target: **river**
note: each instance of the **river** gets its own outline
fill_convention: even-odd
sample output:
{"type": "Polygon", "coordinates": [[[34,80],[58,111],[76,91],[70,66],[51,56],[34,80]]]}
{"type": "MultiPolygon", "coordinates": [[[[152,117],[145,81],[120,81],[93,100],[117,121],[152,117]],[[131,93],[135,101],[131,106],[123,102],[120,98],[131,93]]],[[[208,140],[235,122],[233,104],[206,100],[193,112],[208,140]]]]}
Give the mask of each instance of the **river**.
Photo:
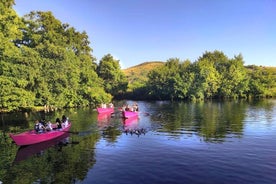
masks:
{"type": "MultiPolygon", "coordinates": [[[[95,109],[87,108],[70,109],[48,113],[40,112],[2,114],[0,128],[0,183],[49,183],[108,184],[115,183],[125,184],[132,183],[136,184],[171,183],[179,184],[188,183],[237,183],[241,184],[254,183],[276,183],[276,99],[252,101],[213,101],[193,103],[189,102],[179,102],[157,101],[152,102],[138,101],[139,109],[139,119],[124,121],[120,116],[120,112],[116,110],[114,114],[99,116],[95,109]],[[43,119],[54,122],[57,117],[61,117],[64,113],[72,123],[71,133],[56,142],[18,148],[7,135],[11,132],[15,133],[32,129],[36,119],[43,119]]],[[[115,107],[120,107],[124,104],[133,104],[133,101],[118,101],[114,103],[115,107]]]]}

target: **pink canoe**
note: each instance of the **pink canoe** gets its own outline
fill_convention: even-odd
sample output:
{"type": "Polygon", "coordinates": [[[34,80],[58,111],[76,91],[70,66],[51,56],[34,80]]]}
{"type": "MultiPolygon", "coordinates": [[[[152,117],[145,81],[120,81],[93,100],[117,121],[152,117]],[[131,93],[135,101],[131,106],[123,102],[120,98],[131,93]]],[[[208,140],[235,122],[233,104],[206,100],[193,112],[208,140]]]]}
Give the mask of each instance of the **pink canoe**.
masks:
{"type": "Polygon", "coordinates": [[[122,111],[122,117],[127,119],[134,118],[138,118],[138,112],[128,111],[122,111]]]}
{"type": "Polygon", "coordinates": [[[114,112],[114,108],[97,108],[97,112],[100,114],[105,113],[113,113],[114,112]]]}
{"type": "Polygon", "coordinates": [[[9,134],[10,136],[13,140],[18,146],[23,146],[35,144],[51,140],[61,136],[66,133],[68,133],[71,127],[71,123],[70,122],[66,128],[49,131],[48,131],[41,133],[36,133],[35,130],[32,130],[28,131],[18,134],[9,134]]]}
{"type": "Polygon", "coordinates": [[[28,146],[20,146],[18,150],[15,158],[14,163],[17,163],[30,157],[31,157],[36,154],[40,153],[45,150],[46,150],[51,147],[58,144],[62,145],[67,143],[68,139],[70,135],[69,133],[66,133],[58,137],[51,140],[42,142],[42,143],[30,145],[28,146]],[[60,144],[61,143],[63,144],[60,144]]]}

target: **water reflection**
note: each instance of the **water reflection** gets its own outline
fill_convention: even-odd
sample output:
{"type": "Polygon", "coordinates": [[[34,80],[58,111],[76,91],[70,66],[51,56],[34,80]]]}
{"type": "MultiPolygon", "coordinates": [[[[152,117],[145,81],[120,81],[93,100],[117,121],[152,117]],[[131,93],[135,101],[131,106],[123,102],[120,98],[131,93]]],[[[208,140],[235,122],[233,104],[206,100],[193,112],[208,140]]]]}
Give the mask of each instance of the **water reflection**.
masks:
{"type": "Polygon", "coordinates": [[[108,141],[109,142],[116,142],[117,137],[121,134],[121,132],[119,128],[121,124],[120,120],[121,118],[122,117],[118,116],[118,112],[115,113],[117,114],[105,114],[107,113],[102,114],[98,114],[97,119],[97,123],[98,129],[100,132],[102,137],[108,141]]]}
{"type": "Polygon", "coordinates": [[[147,131],[145,127],[142,127],[139,123],[139,118],[137,117],[132,117],[134,118],[126,119],[122,119],[123,128],[123,132],[127,135],[129,134],[131,135],[135,135],[139,136],[143,134],[144,135],[146,134],[146,130],[147,131]]]}
{"type": "Polygon", "coordinates": [[[52,142],[51,142],[24,147],[18,149],[15,159],[16,164],[9,167],[7,173],[3,176],[1,181],[5,183],[27,183],[31,183],[35,182],[42,183],[72,183],[83,180],[85,177],[89,168],[92,168],[96,161],[94,157],[94,147],[99,137],[95,135],[90,135],[79,141],[77,141],[71,136],[69,141],[68,138],[57,144],[52,145],[52,142]],[[45,147],[40,147],[44,145],[45,147]]]}
{"type": "Polygon", "coordinates": [[[102,114],[98,114],[97,119],[98,124],[98,128],[101,130],[106,128],[106,127],[110,126],[111,121],[111,117],[113,117],[113,115],[108,113],[104,113],[102,114]]]}
{"type": "MultiPolygon", "coordinates": [[[[272,130],[276,130],[275,125],[275,101],[255,102],[237,101],[230,101],[220,102],[212,101],[214,102],[195,103],[149,102],[138,102],[140,110],[139,118],[127,120],[123,120],[118,112],[112,115],[99,116],[95,110],[90,108],[76,109],[69,109],[59,112],[44,114],[46,120],[55,120],[56,117],[60,117],[64,114],[69,117],[73,124],[70,131],[78,133],[71,133],[68,140],[62,146],[46,145],[24,150],[11,143],[11,140],[7,138],[7,133],[11,131],[16,132],[21,132],[32,128],[34,119],[39,119],[44,115],[32,112],[27,114],[7,115],[3,115],[0,130],[0,181],[7,183],[82,183],[88,176],[89,172],[95,169],[95,173],[99,173],[98,177],[107,174],[108,167],[113,168],[118,172],[123,168],[128,168],[130,165],[125,160],[116,168],[115,160],[116,151],[121,151],[129,156],[129,160],[134,159],[138,159],[140,163],[145,165],[139,165],[139,171],[143,171],[146,167],[149,168],[146,159],[156,157],[156,162],[160,161],[158,154],[162,152],[162,157],[171,158],[171,162],[161,162],[165,165],[168,164],[172,166],[169,170],[177,170],[180,165],[175,168],[173,163],[182,163],[187,158],[195,155],[206,163],[206,171],[209,162],[199,155],[195,153],[204,149],[213,143],[222,143],[220,144],[213,144],[224,150],[236,149],[236,155],[241,148],[238,144],[227,145],[231,147],[222,147],[227,141],[235,139],[244,139],[245,135],[249,130],[252,134],[252,125],[248,129],[248,125],[254,124],[253,128],[257,130],[263,129],[267,136],[267,129],[264,128],[264,124],[272,130]],[[98,168],[107,161],[114,164],[102,168],[98,168]],[[110,145],[114,147],[113,152],[108,152],[110,145]],[[196,146],[201,147],[195,151],[196,146]],[[100,165],[96,169],[94,165],[100,165]],[[195,139],[201,141],[199,144],[195,139]],[[208,146],[204,146],[205,142],[208,146]],[[39,156],[35,155],[39,152],[39,156]]],[[[207,158],[217,158],[216,149],[210,149],[209,152],[205,152],[207,158]]],[[[251,155],[256,153],[250,153],[252,143],[248,143],[249,146],[243,149],[244,155],[251,155]]],[[[154,165],[156,170],[160,167],[160,172],[164,171],[165,167],[154,165]]],[[[266,150],[270,150],[271,154],[274,152],[268,143],[266,150]]],[[[131,169],[138,171],[135,166],[131,165],[131,169]]],[[[218,164],[213,167],[220,167],[218,164]]],[[[192,170],[196,173],[196,168],[192,170]]],[[[118,183],[115,178],[114,183],[118,183]]],[[[122,171],[126,173],[126,169],[122,171]]],[[[128,180],[132,178],[125,178],[128,180]]]]}
{"type": "Polygon", "coordinates": [[[190,134],[191,132],[195,132],[205,140],[203,141],[209,141],[211,142],[216,141],[221,142],[228,134],[232,134],[237,136],[241,136],[243,131],[243,122],[246,116],[245,112],[247,105],[243,103],[227,102],[206,102],[204,103],[174,103],[162,105],[160,108],[161,109],[159,113],[152,117],[152,121],[159,122],[161,126],[158,127],[157,132],[165,132],[175,137],[179,136],[183,136],[183,134],[190,134]]]}

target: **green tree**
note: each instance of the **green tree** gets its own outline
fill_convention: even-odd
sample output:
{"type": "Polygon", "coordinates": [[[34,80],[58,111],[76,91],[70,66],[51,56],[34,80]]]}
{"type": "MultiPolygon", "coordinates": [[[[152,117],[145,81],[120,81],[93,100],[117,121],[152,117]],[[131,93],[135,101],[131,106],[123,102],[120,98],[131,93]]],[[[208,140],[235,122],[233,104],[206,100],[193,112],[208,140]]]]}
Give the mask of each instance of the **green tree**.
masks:
{"type": "Polygon", "coordinates": [[[29,83],[25,72],[26,66],[22,65],[18,60],[22,57],[20,48],[17,47],[14,43],[15,40],[22,37],[22,33],[20,29],[23,25],[23,23],[16,13],[12,8],[15,1],[11,0],[0,1],[0,38],[1,42],[0,49],[0,109],[10,111],[19,109],[19,107],[33,106],[34,97],[32,93],[26,89],[29,83]]]}
{"type": "Polygon", "coordinates": [[[255,65],[248,67],[248,74],[250,79],[249,81],[249,85],[250,89],[249,92],[249,96],[260,98],[261,97],[269,97],[273,96],[273,89],[275,89],[276,85],[275,75],[272,70],[269,70],[269,68],[254,66],[255,65]]]}
{"type": "Polygon", "coordinates": [[[248,90],[248,77],[246,73],[246,69],[243,65],[243,59],[241,55],[236,56],[232,59],[228,59],[223,52],[217,51],[212,52],[205,52],[196,62],[192,63],[188,61],[181,62],[176,58],[169,59],[164,66],[157,68],[149,73],[147,86],[150,95],[154,98],[160,99],[181,100],[188,98],[192,100],[202,100],[206,98],[224,97],[231,98],[246,97],[248,90]]]}
{"type": "Polygon", "coordinates": [[[1,110],[15,110],[24,107],[51,105],[58,107],[73,107],[83,105],[94,105],[103,101],[110,101],[112,96],[104,91],[104,84],[103,80],[99,78],[96,72],[96,67],[95,58],[91,55],[92,51],[88,37],[85,32],[80,33],[67,24],[63,24],[53,16],[51,12],[32,12],[26,15],[21,20],[12,9],[13,1],[0,2],[1,9],[0,24],[0,39],[4,44],[0,46],[0,104],[1,110]]]}
{"type": "Polygon", "coordinates": [[[86,32],[81,33],[75,30],[75,28],[71,27],[67,24],[63,24],[53,16],[51,12],[32,12],[29,14],[24,16],[24,21],[26,25],[26,29],[24,31],[24,39],[17,43],[19,44],[27,46],[38,52],[41,58],[40,63],[37,67],[40,72],[35,81],[34,88],[36,93],[37,105],[51,104],[60,107],[70,107],[100,103],[98,96],[110,99],[110,95],[104,93],[98,94],[103,85],[102,80],[97,76],[95,59],[91,54],[92,50],[89,45],[90,44],[86,32]]]}
{"type": "Polygon", "coordinates": [[[213,81],[213,82],[205,84],[206,87],[210,85],[212,89],[212,93],[205,93],[207,97],[211,94],[214,94],[217,90],[217,94],[219,97],[234,98],[241,97],[245,97],[248,90],[248,79],[242,55],[240,54],[236,56],[232,59],[228,59],[228,58],[223,52],[219,51],[212,52],[205,52],[202,57],[200,57],[198,61],[206,60],[205,63],[211,63],[212,67],[211,67],[209,72],[207,67],[206,72],[210,73],[209,80],[213,81]]]}
{"type": "Polygon", "coordinates": [[[126,92],[127,88],[127,83],[128,85],[127,79],[125,75],[121,70],[119,62],[119,60],[114,59],[112,55],[110,54],[106,54],[100,61],[97,70],[97,72],[100,78],[102,78],[104,81],[105,89],[106,91],[114,96],[118,95],[121,93],[122,93],[126,92]]]}
{"type": "Polygon", "coordinates": [[[166,100],[164,99],[174,100],[185,99],[192,80],[192,76],[189,71],[190,62],[186,60],[183,64],[178,58],[169,58],[165,64],[165,65],[159,67],[149,72],[148,77],[149,79],[147,84],[149,92],[149,94],[155,98],[161,99],[166,100]]]}
{"type": "Polygon", "coordinates": [[[222,76],[220,89],[219,87],[219,96],[229,98],[227,97],[234,98],[241,97],[245,97],[248,90],[248,80],[247,76],[246,69],[243,65],[244,64],[243,59],[241,55],[239,55],[234,57],[234,59],[231,59],[226,62],[222,63],[222,62],[217,65],[217,69],[220,73],[222,76]]]}
{"type": "Polygon", "coordinates": [[[193,85],[191,88],[190,98],[193,99],[193,98],[200,99],[209,98],[213,98],[216,94],[220,85],[221,79],[221,77],[219,73],[216,69],[214,65],[214,61],[210,60],[207,58],[201,57],[198,61],[193,64],[193,71],[195,76],[194,79],[193,85]]]}
{"type": "Polygon", "coordinates": [[[195,76],[193,72],[192,71],[192,64],[190,60],[185,60],[184,62],[179,65],[179,72],[184,84],[184,88],[181,90],[183,90],[183,94],[187,97],[189,89],[190,89],[195,76]]]}

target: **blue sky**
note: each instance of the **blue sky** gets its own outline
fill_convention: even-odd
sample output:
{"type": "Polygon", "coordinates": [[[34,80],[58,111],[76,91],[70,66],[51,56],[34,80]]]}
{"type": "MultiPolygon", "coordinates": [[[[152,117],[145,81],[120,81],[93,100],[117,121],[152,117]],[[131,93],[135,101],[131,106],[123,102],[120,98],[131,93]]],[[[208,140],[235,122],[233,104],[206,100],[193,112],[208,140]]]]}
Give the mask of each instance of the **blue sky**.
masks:
{"type": "Polygon", "coordinates": [[[63,23],[67,23],[81,32],[86,31],[89,37],[93,51],[93,55],[99,60],[105,55],[109,53],[119,60],[122,68],[127,68],[141,63],[147,61],[166,61],[170,58],[178,58],[182,60],[188,59],[193,62],[197,60],[206,51],[211,51],[218,50],[223,52],[230,58],[241,53],[244,58],[245,65],[249,65],[276,66],[276,1],[272,0],[78,0],[15,0],[15,4],[14,8],[20,17],[34,10],[39,11],[51,11],[55,17],[63,23]]]}

